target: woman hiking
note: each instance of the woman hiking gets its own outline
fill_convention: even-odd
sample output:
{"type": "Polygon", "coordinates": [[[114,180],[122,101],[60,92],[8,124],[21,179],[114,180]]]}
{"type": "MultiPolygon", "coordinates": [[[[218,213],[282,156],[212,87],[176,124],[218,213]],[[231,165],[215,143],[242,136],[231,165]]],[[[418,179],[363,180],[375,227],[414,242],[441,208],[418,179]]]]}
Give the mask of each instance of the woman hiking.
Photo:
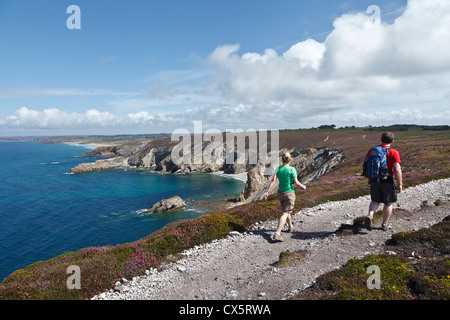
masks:
{"type": "Polygon", "coordinates": [[[276,168],[268,190],[264,197],[266,201],[270,191],[277,181],[279,182],[278,193],[278,199],[279,199],[282,211],[282,215],[279,220],[277,231],[272,236],[272,240],[280,241],[284,241],[281,235],[281,232],[287,221],[289,227],[288,232],[293,232],[293,228],[291,214],[294,208],[295,200],[294,184],[305,190],[306,186],[300,183],[297,178],[297,173],[295,168],[290,166],[289,164],[292,159],[290,153],[284,153],[282,157],[283,165],[276,168]]]}

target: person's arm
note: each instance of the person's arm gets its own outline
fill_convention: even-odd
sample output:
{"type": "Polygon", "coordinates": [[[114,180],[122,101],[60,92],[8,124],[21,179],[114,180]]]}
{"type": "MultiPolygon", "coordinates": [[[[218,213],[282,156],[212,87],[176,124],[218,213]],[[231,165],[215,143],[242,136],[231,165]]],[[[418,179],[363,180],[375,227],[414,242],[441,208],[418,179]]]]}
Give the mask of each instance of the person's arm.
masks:
{"type": "Polygon", "coordinates": [[[294,178],[294,184],[300,187],[304,190],[306,190],[306,186],[303,184],[299,182],[297,178],[294,178]]]}
{"type": "Polygon", "coordinates": [[[396,188],[398,193],[401,193],[402,191],[402,171],[400,163],[396,162],[393,164],[393,168],[396,180],[397,180],[396,188]]]}
{"type": "Polygon", "coordinates": [[[269,193],[272,188],[276,183],[278,180],[277,176],[275,175],[273,175],[273,177],[268,189],[269,190],[265,193],[264,197],[266,201],[267,199],[267,198],[269,194],[269,193]]]}

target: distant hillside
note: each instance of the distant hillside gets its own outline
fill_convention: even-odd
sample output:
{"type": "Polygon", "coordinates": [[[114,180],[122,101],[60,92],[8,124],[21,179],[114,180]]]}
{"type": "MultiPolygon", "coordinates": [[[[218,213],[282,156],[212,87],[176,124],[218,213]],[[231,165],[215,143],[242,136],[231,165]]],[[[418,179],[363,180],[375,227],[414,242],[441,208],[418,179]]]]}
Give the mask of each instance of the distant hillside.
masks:
{"type": "Polygon", "coordinates": [[[21,141],[29,141],[41,143],[75,143],[84,144],[107,145],[120,145],[133,142],[137,142],[158,139],[170,136],[171,135],[162,133],[160,134],[153,134],[131,135],[100,135],[78,136],[59,136],[37,137],[0,137],[0,142],[21,141]]]}

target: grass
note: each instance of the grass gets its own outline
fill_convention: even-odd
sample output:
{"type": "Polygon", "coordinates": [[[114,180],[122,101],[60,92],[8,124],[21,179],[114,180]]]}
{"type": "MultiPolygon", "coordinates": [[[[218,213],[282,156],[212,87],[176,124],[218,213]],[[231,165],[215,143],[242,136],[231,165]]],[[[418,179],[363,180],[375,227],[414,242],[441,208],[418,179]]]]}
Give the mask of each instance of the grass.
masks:
{"type": "Polygon", "coordinates": [[[450,215],[441,222],[431,227],[411,232],[394,234],[385,244],[388,249],[399,253],[395,255],[372,255],[359,259],[350,259],[344,267],[325,274],[318,277],[314,286],[298,294],[294,299],[324,300],[450,300],[450,242],[449,237],[450,215]],[[371,273],[367,273],[370,266],[378,266],[380,271],[380,289],[370,288],[367,284],[371,273]],[[425,255],[419,260],[407,259],[413,249],[425,255]]]}
{"type": "Polygon", "coordinates": [[[375,255],[367,256],[362,259],[350,259],[342,269],[338,270],[319,276],[316,281],[317,298],[327,300],[327,299],[340,300],[376,300],[383,299],[396,300],[413,299],[407,287],[404,279],[408,277],[412,272],[406,265],[404,261],[395,257],[385,255],[381,256],[375,255]],[[367,279],[371,276],[367,273],[368,267],[376,264],[380,269],[380,278],[382,279],[380,289],[369,289],[367,285],[367,279]]]}
{"type": "Polygon", "coordinates": [[[307,250],[299,250],[293,251],[285,250],[287,251],[282,251],[279,256],[279,261],[274,264],[275,267],[280,268],[292,266],[303,261],[307,254],[307,250]]]}
{"type": "Polygon", "coordinates": [[[450,215],[441,222],[430,228],[422,229],[417,231],[407,232],[401,232],[393,235],[388,241],[386,245],[398,248],[401,247],[403,251],[408,252],[414,251],[418,254],[425,256],[448,255],[450,254],[450,215]]]}
{"type": "MultiPolygon", "coordinates": [[[[109,289],[120,279],[141,275],[150,268],[158,268],[165,260],[177,255],[186,249],[224,237],[231,231],[244,231],[256,222],[279,218],[280,212],[277,197],[273,195],[267,200],[240,206],[220,212],[208,214],[192,220],[177,221],[137,241],[115,246],[91,247],[58,256],[52,259],[35,263],[8,276],[0,285],[0,300],[43,300],[89,299],[94,295],[109,289]],[[81,271],[81,289],[67,289],[67,268],[71,265],[78,265],[81,271]]],[[[357,129],[347,130],[334,130],[313,129],[309,130],[292,130],[280,131],[280,148],[307,148],[323,146],[343,150],[345,161],[328,174],[315,181],[309,183],[306,191],[297,191],[296,211],[330,201],[345,200],[365,195],[369,192],[367,182],[360,177],[361,165],[366,152],[373,145],[379,143],[380,132],[357,129]]],[[[432,283],[440,287],[448,281],[440,276],[427,275],[428,278],[414,277],[417,273],[402,260],[390,257],[372,257],[362,261],[350,260],[346,272],[340,276],[349,288],[346,292],[338,297],[349,300],[352,296],[362,298],[411,298],[399,279],[395,280],[395,268],[415,279],[416,287],[426,291],[427,283],[432,283]],[[390,294],[384,295],[379,292],[365,292],[362,287],[355,286],[351,280],[361,276],[367,263],[376,263],[388,266],[393,278],[387,285],[386,290],[390,294]]],[[[450,166],[448,155],[450,148],[450,130],[440,131],[412,130],[395,132],[397,141],[395,146],[402,156],[402,165],[404,169],[404,188],[437,179],[450,177],[450,166]]],[[[332,285],[327,275],[321,280],[328,287],[332,285]]],[[[448,270],[448,262],[443,261],[441,269],[448,270]]]]}

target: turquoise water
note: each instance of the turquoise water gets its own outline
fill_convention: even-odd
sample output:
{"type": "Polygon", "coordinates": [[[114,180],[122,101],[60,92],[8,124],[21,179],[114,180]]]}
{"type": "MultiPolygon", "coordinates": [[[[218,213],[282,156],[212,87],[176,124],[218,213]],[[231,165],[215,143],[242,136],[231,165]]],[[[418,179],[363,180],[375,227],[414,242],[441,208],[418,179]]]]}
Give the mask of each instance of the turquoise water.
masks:
{"type": "Polygon", "coordinates": [[[237,180],[208,174],[196,175],[163,175],[149,171],[139,170],[119,170],[78,174],[66,174],[70,169],[81,163],[96,160],[76,156],[86,151],[84,147],[66,144],[43,144],[28,142],[0,142],[0,282],[9,274],[34,262],[51,258],[63,253],[90,246],[114,245],[137,240],[159,229],[168,223],[176,220],[194,218],[206,213],[188,201],[187,207],[183,210],[158,214],[138,215],[139,211],[149,207],[161,199],[177,195],[184,199],[215,201],[228,197],[237,196],[243,189],[244,183],[237,180]]]}

